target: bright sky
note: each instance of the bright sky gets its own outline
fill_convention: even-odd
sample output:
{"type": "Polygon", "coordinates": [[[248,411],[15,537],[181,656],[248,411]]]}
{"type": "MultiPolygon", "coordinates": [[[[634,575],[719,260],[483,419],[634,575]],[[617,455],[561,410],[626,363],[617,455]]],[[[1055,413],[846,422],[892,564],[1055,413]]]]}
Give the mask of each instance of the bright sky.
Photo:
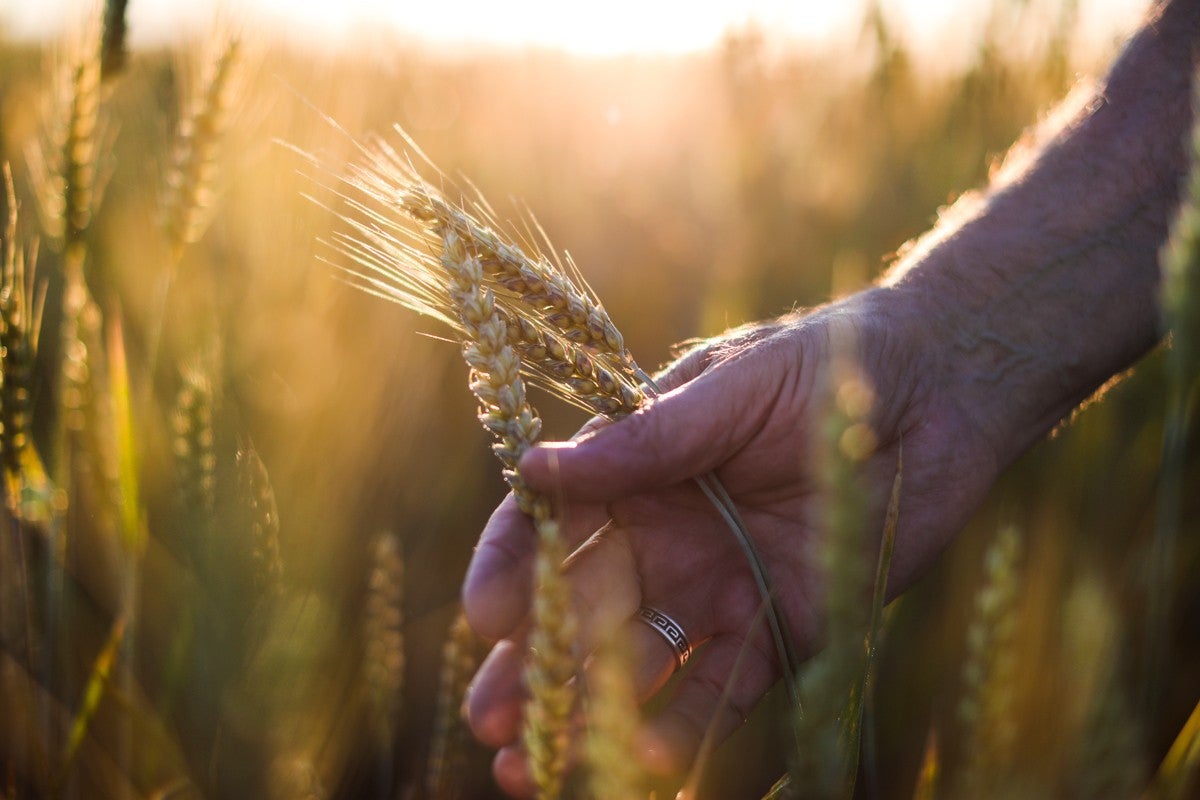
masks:
{"type": "MultiPolygon", "coordinates": [[[[357,32],[389,30],[444,43],[482,42],[499,45],[533,45],[555,47],[583,54],[682,52],[706,48],[718,41],[725,30],[753,21],[765,30],[809,42],[854,30],[862,16],[862,0],[689,0],[604,0],[598,3],[564,0],[290,0],[129,0],[129,19],[134,42],[157,40],[210,21],[218,8],[226,18],[267,18],[271,27],[285,28],[306,40],[335,40],[357,32]]],[[[884,0],[884,9],[917,44],[935,42],[943,32],[973,28],[988,0],[884,0]]],[[[0,28],[24,37],[60,30],[69,21],[79,19],[81,0],[0,0],[0,28]]],[[[1102,38],[1128,31],[1147,0],[1083,0],[1084,35],[1102,38]]]]}

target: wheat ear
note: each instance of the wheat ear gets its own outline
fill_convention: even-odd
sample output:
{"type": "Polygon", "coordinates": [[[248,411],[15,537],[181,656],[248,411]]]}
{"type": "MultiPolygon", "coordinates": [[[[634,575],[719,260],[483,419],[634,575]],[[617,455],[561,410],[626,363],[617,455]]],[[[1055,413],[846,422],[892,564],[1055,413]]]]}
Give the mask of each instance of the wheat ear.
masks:
{"type": "MultiPolygon", "coordinates": [[[[353,212],[347,219],[355,233],[336,236],[336,243],[359,267],[347,271],[353,283],[364,290],[440,320],[463,332],[463,323],[449,296],[448,279],[432,253],[441,252],[445,235],[454,234],[464,255],[480,263],[481,282],[491,293],[491,301],[530,381],[558,396],[597,413],[616,418],[637,408],[645,398],[659,392],[652,379],[636,364],[611,320],[569,259],[548,258],[531,245],[532,256],[495,233],[494,214],[481,197],[473,206],[481,219],[453,205],[424,182],[409,160],[382,140],[361,149],[367,162],[355,165],[347,184],[356,191],[344,197],[353,212]],[[416,231],[395,217],[397,205],[421,225],[416,231]]],[[[694,481],[724,520],[744,552],[760,592],[790,698],[798,703],[794,674],[795,659],[784,619],[771,592],[766,569],[735,505],[715,475],[709,472],[694,481]]],[[[412,150],[421,155],[410,139],[412,150]]]]}
{"type": "Polygon", "coordinates": [[[207,78],[185,117],[181,120],[174,148],[173,164],[167,178],[165,224],[174,259],[178,261],[184,249],[198,239],[208,219],[217,157],[235,91],[240,41],[231,36],[217,47],[217,55],[210,65],[207,78]]]}
{"type": "Polygon", "coordinates": [[[177,506],[184,525],[183,549],[195,568],[204,569],[206,548],[211,546],[216,507],[216,460],[214,433],[214,393],[206,374],[198,366],[184,370],[172,417],[172,446],[177,484],[177,506]]]}
{"type": "Polygon", "coordinates": [[[987,791],[986,781],[993,779],[1005,768],[1015,739],[1014,686],[1017,665],[1013,642],[1017,624],[1016,603],[1019,584],[1017,565],[1021,548],[1021,536],[1015,527],[1007,527],[1002,529],[988,548],[985,556],[983,584],[975,598],[974,615],[967,629],[967,657],[962,667],[963,695],[955,712],[967,736],[964,767],[960,776],[960,787],[964,796],[979,797],[987,791]]]}
{"type": "Polygon", "coordinates": [[[591,795],[596,800],[625,800],[639,796],[643,777],[635,757],[637,727],[640,715],[633,685],[633,667],[627,643],[614,637],[598,648],[592,657],[588,673],[588,709],[587,754],[591,795]]]}
{"type": "Polygon", "coordinates": [[[459,312],[460,322],[469,337],[462,351],[471,371],[470,387],[481,403],[479,418],[484,427],[499,439],[492,449],[504,466],[503,472],[520,507],[532,518],[537,534],[530,654],[525,673],[530,699],[526,706],[523,740],[529,753],[532,774],[540,798],[557,798],[561,794],[567,767],[569,720],[575,702],[574,678],[575,666],[571,650],[575,629],[569,586],[561,569],[568,552],[547,498],[532,491],[523,481],[517,468],[521,455],[538,440],[542,423],[525,398],[520,359],[508,341],[505,323],[495,312],[495,294],[483,286],[483,267],[478,258],[469,254],[459,234],[443,228],[442,264],[451,278],[450,295],[459,312]]]}
{"type": "MultiPolygon", "coordinates": [[[[362,269],[350,275],[361,288],[443,321],[465,335],[450,293],[448,273],[430,268],[428,252],[441,250],[443,231],[453,231],[470,255],[484,264],[497,262],[502,251],[509,260],[521,260],[527,270],[547,272],[555,268],[544,259],[527,258],[518,247],[500,243],[489,227],[452,207],[421,184],[411,184],[395,190],[383,184],[386,178],[364,169],[356,184],[371,198],[390,207],[398,191],[400,206],[421,223],[419,232],[399,225],[358,201],[349,200],[362,217],[349,219],[358,236],[339,236],[338,244],[362,269]]],[[[578,329],[570,335],[547,319],[536,294],[511,291],[512,281],[505,287],[485,268],[483,282],[493,293],[495,312],[505,324],[509,342],[521,358],[523,374],[539,387],[593,413],[616,417],[635,411],[645,398],[638,371],[629,356],[616,360],[588,342],[581,343],[578,329]]],[[[599,309],[583,290],[571,289],[572,304],[599,309]]],[[[555,284],[570,283],[562,276],[554,277],[555,284]]],[[[619,337],[610,319],[606,326],[619,337]]]]}
{"type": "Polygon", "coordinates": [[[599,302],[578,288],[563,272],[543,258],[530,258],[520,248],[505,242],[487,226],[478,224],[469,216],[420,184],[416,184],[400,195],[399,204],[414,218],[435,224],[437,230],[451,230],[472,248],[489,278],[521,300],[522,304],[534,310],[538,318],[559,331],[566,339],[595,347],[602,358],[632,369],[634,361],[624,342],[623,337],[599,302]]]}
{"type": "Polygon", "coordinates": [[[462,771],[465,766],[467,732],[462,719],[461,708],[469,681],[479,665],[479,644],[463,613],[459,611],[450,627],[442,652],[434,723],[424,784],[427,797],[431,800],[451,800],[462,796],[462,771]]]}
{"type": "Polygon", "coordinates": [[[372,567],[369,575],[364,620],[364,663],[365,683],[368,691],[372,727],[377,743],[388,752],[393,742],[399,711],[405,668],[403,629],[403,560],[396,537],[385,531],[375,539],[372,550],[372,567]]]}
{"type": "Polygon", "coordinates": [[[88,51],[73,68],[72,74],[69,118],[62,144],[61,205],[62,235],[70,255],[82,248],[92,217],[96,173],[95,164],[100,101],[100,73],[98,55],[88,51]]]}
{"type": "Polygon", "coordinates": [[[33,371],[40,320],[39,304],[31,302],[25,271],[25,253],[16,246],[17,204],[10,171],[7,162],[3,168],[6,218],[2,245],[3,259],[0,271],[0,456],[9,489],[9,501],[16,507],[16,491],[22,483],[28,454],[31,448],[30,427],[32,409],[33,371]]]}
{"type": "Polygon", "coordinates": [[[252,569],[251,579],[255,602],[270,602],[281,592],[282,563],[279,546],[280,522],[274,490],[264,463],[256,450],[248,445],[239,450],[236,457],[239,497],[249,539],[249,550],[252,569]]]}

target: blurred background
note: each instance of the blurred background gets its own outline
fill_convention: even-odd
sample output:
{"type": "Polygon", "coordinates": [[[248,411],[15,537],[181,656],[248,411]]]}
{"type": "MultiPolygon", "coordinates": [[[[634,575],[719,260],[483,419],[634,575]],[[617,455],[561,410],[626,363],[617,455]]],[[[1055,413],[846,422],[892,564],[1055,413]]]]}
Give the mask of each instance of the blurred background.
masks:
{"type": "MultiPolygon", "coordinates": [[[[456,790],[426,787],[446,640],[472,543],[505,489],[474,413],[459,352],[436,324],[344,286],[333,267],[347,261],[328,241],[346,228],[339,178],[363,137],[401,125],[444,171],[466,175],[504,216],[530,208],[558,247],[570,251],[644,366],[666,362],[675,342],[824,301],[866,285],[961,192],[981,185],[1007,147],[1082,78],[1100,77],[1145,8],[1133,0],[1002,0],[809,4],[534,4],[258,3],[235,7],[129,0],[130,51],[124,66],[93,86],[85,80],[93,10],[68,1],[0,5],[0,157],[11,164],[20,210],[16,232],[45,308],[30,385],[30,436],[50,481],[10,481],[0,588],[0,797],[72,796],[491,797],[487,752],[456,744],[456,790]],[[72,270],[82,274],[95,335],[81,362],[70,335],[72,270]],[[111,409],[72,428],[70,391],[82,385],[111,409]],[[90,213],[80,226],[51,201],[56,193],[90,213]],[[114,491],[88,489],[111,462],[114,491]],[[78,123],[95,107],[93,130],[78,123]]],[[[1015,731],[1001,770],[1022,777],[1020,796],[1116,797],[1148,780],[1200,696],[1200,492],[1183,491],[1184,534],[1166,570],[1151,565],[1166,400],[1159,352],[1011,470],[931,575],[891,609],[860,797],[911,797],[931,740],[951,773],[961,726],[968,630],[989,542],[1006,525],[1021,531],[1010,649],[1019,666],[1004,689],[1015,731]],[[1160,635],[1143,623],[1155,602],[1170,611],[1160,635]]],[[[759,797],[785,769],[782,699],[771,697],[709,765],[702,796],[759,797]]],[[[568,437],[583,417],[538,396],[550,437],[568,437]]],[[[1181,485],[1200,486],[1194,437],[1181,485]]]]}

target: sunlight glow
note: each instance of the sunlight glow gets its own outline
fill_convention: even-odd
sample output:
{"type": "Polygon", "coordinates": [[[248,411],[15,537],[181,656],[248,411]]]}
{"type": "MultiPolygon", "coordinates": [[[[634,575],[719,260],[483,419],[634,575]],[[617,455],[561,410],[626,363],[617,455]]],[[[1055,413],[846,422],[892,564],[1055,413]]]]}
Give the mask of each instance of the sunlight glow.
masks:
{"type": "MultiPolygon", "coordinates": [[[[235,4],[215,0],[181,3],[171,0],[129,0],[130,26],[135,42],[161,41],[204,24],[216,14],[228,19],[250,19],[309,44],[330,45],[376,40],[387,35],[415,37],[450,49],[467,45],[553,48],[584,55],[612,55],[626,53],[680,53],[710,48],[729,30],[753,25],[784,38],[810,44],[854,35],[861,23],[864,2],[825,3],[778,0],[696,3],[619,0],[588,4],[524,0],[468,0],[452,3],[416,3],[391,0],[246,0],[235,4]]],[[[949,42],[948,32],[977,26],[990,0],[892,0],[883,4],[886,14],[909,40],[920,46],[949,42]]],[[[0,29],[24,37],[57,32],[68,20],[77,19],[81,0],[42,0],[36,3],[0,3],[0,29]]],[[[1083,0],[1081,18],[1084,35],[1111,36],[1113,31],[1127,31],[1146,4],[1144,0],[1083,0]]]]}

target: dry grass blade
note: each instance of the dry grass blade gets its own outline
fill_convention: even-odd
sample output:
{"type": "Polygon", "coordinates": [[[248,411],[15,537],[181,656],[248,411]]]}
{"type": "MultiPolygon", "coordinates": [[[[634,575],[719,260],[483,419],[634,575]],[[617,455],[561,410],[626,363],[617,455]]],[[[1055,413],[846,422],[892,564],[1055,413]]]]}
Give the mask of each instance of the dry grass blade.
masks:
{"type": "MultiPolygon", "coordinates": [[[[729,675],[721,689],[721,694],[714,713],[705,731],[688,776],[675,800],[694,800],[700,792],[705,771],[718,744],[716,726],[720,711],[729,707],[730,694],[741,678],[746,656],[751,649],[745,644],[738,653],[729,675]]],[[[752,631],[760,624],[769,607],[764,600],[747,630],[752,631]]],[[[790,776],[785,775],[772,791],[782,791],[790,785],[790,776]]]]}
{"type": "Polygon", "coordinates": [[[1185,800],[1185,798],[1194,797],[1200,777],[1200,703],[1198,703],[1169,750],[1161,765],[1147,794],[1147,800],[1185,800]]]}
{"type": "Polygon", "coordinates": [[[148,539],[147,524],[141,504],[139,449],[135,439],[137,428],[134,419],[132,391],[123,334],[119,315],[115,315],[108,330],[108,367],[109,381],[108,394],[112,401],[114,454],[116,463],[117,493],[121,540],[131,555],[140,556],[146,547],[148,539]]]}
{"type": "Polygon", "coordinates": [[[1144,750],[1142,725],[1133,711],[1134,703],[1123,673],[1127,647],[1116,600],[1100,575],[1087,568],[1073,580],[1062,607],[1063,662],[1069,665],[1069,689],[1061,704],[1063,717],[1074,731],[1069,772],[1069,795],[1076,800],[1100,800],[1137,797],[1147,784],[1148,772],[1144,750]]]}
{"type": "Polygon", "coordinates": [[[938,790],[941,768],[938,741],[935,730],[931,729],[928,735],[912,800],[935,800],[938,790]]]}
{"type": "Polygon", "coordinates": [[[106,693],[109,682],[109,678],[125,637],[126,619],[122,616],[114,622],[107,640],[95,659],[77,711],[71,724],[69,736],[56,782],[60,787],[87,733],[90,723],[106,693]]]}

